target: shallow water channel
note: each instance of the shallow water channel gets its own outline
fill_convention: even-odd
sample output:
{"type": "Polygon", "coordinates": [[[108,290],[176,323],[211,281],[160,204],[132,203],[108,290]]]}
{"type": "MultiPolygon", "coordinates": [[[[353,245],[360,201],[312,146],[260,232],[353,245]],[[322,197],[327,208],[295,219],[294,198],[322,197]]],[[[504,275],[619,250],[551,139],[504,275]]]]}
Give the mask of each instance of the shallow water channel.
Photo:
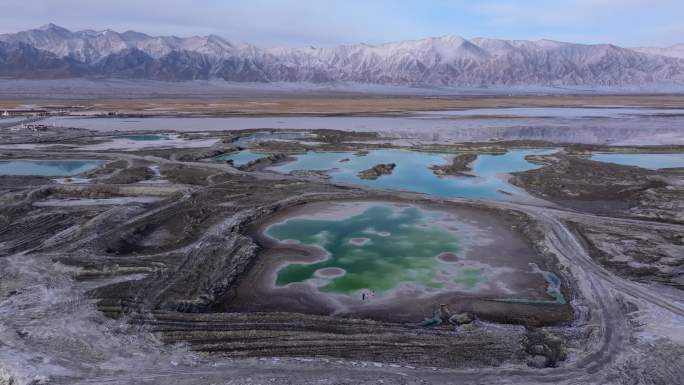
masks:
{"type": "Polygon", "coordinates": [[[684,167],[684,153],[665,153],[649,154],[645,153],[631,154],[609,153],[593,154],[590,159],[597,161],[619,164],[623,165],[636,166],[648,169],[675,168],[684,167]]]}

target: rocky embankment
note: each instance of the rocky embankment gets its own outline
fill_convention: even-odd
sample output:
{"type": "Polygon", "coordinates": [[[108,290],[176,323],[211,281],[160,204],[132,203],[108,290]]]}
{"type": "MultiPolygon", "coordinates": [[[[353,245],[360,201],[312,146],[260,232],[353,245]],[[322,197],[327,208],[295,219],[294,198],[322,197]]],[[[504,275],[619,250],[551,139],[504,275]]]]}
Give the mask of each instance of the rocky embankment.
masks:
{"type": "Polygon", "coordinates": [[[438,176],[452,175],[453,176],[467,176],[472,177],[471,170],[471,163],[477,159],[477,154],[473,153],[468,153],[455,156],[450,164],[444,165],[434,165],[430,167],[434,174],[438,176]]]}
{"type": "Polygon", "coordinates": [[[373,180],[378,178],[383,175],[391,175],[396,165],[395,163],[389,163],[387,164],[380,164],[376,165],[369,169],[362,171],[358,173],[359,178],[373,180]]]}
{"type": "MultiPolygon", "coordinates": [[[[648,200],[649,193],[654,192],[659,196],[664,192],[675,190],[680,191],[681,187],[673,184],[665,171],[656,171],[635,167],[595,161],[565,154],[556,154],[552,155],[528,157],[530,161],[545,166],[537,169],[513,174],[510,182],[539,197],[567,207],[591,212],[614,215],[618,213],[624,216],[640,215],[640,201],[650,201],[649,212],[652,217],[659,216],[660,220],[667,221],[676,220],[677,212],[672,210],[673,202],[664,200],[648,200]]],[[[681,205],[684,201],[684,194],[680,194],[678,200],[681,205]]]]}
{"type": "Polygon", "coordinates": [[[276,153],[257,159],[237,168],[241,170],[246,171],[256,171],[261,170],[272,165],[288,160],[288,155],[281,153],[276,153]]]}

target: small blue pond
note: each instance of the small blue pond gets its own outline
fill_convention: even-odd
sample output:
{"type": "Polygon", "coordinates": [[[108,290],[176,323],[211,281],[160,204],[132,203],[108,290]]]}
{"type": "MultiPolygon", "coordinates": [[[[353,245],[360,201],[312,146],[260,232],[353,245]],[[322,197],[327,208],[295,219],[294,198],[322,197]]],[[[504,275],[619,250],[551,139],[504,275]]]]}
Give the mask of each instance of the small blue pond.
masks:
{"type": "Polygon", "coordinates": [[[8,161],[0,161],[0,175],[24,175],[47,176],[73,176],[94,169],[102,162],[93,160],[10,160],[8,161]]]}

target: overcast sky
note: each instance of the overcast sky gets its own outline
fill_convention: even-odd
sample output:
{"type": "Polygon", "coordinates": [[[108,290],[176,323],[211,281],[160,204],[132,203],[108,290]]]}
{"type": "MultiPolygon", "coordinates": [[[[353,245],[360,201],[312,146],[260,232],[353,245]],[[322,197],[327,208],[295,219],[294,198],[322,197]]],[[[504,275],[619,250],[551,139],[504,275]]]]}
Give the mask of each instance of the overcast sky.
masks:
{"type": "Polygon", "coordinates": [[[241,0],[0,0],[0,32],[11,32],[38,27],[51,22],[73,30],[94,29],[134,30],[154,34],[197,35],[216,34],[232,41],[253,43],[264,47],[281,46],[326,46],[364,42],[370,44],[445,35],[459,35],[467,38],[482,37],[513,39],[538,39],[543,38],[584,43],[612,43],[624,46],[656,45],[663,46],[684,42],[684,0],[481,0],[477,1],[453,0],[241,0]]]}

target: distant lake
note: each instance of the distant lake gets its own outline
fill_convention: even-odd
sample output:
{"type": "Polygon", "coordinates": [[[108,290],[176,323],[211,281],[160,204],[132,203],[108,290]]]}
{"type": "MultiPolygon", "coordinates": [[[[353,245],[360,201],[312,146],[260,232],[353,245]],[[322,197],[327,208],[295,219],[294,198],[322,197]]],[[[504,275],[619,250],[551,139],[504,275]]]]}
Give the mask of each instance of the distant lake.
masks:
{"type": "Polygon", "coordinates": [[[60,116],[46,119],[43,124],[88,129],[99,131],[148,131],[157,132],[171,130],[184,132],[256,129],[279,129],[298,130],[331,129],[350,131],[375,131],[388,138],[440,143],[496,140],[540,140],[558,143],[579,143],[625,145],[670,144],[684,144],[684,109],[623,108],[608,107],[604,108],[502,108],[432,111],[408,111],[392,116],[270,116],[194,117],[102,118],[60,116]]]}
{"type": "Polygon", "coordinates": [[[662,153],[654,154],[628,154],[606,153],[592,155],[591,159],[597,161],[626,165],[635,166],[648,169],[675,168],[684,167],[684,153],[678,153],[666,154],[662,153]]]}
{"type": "Polygon", "coordinates": [[[0,161],[0,175],[24,175],[47,176],[73,176],[94,169],[102,162],[93,160],[10,160],[8,161],[0,161]]]}

